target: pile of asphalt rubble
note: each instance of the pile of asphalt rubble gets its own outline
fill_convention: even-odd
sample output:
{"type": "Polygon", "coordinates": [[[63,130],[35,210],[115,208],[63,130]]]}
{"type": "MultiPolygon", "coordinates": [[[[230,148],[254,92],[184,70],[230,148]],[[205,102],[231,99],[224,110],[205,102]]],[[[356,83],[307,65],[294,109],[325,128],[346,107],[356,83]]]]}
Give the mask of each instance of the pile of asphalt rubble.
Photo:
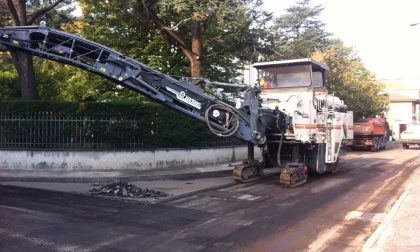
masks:
{"type": "Polygon", "coordinates": [[[156,198],[169,196],[166,193],[150,189],[143,189],[136,186],[135,185],[120,181],[120,182],[108,184],[99,188],[94,188],[90,190],[91,194],[94,195],[122,197],[137,198],[156,198]]]}

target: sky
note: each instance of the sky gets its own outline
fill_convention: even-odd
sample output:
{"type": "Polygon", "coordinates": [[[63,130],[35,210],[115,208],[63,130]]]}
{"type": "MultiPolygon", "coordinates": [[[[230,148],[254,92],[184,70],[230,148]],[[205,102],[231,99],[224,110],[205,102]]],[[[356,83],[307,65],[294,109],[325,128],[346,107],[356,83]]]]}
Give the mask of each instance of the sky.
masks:
{"type": "MultiPolygon", "coordinates": [[[[321,21],[325,22],[327,31],[333,33],[333,36],[342,40],[346,46],[353,47],[364,63],[365,67],[375,74],[378,80],[393,80],[414,83],[420,87],[420,24],[416,26],[409,26],[414,23],[420,23],[420,0],[312,0],[310,5],[322,5],[324,10],[320,17],[321,21]]],[[[274,16],[278,17],[285,13],[285,9],[295,4],[297,0],[264,0],[264,8],[270,11],[274,12],[274,16]]]]}

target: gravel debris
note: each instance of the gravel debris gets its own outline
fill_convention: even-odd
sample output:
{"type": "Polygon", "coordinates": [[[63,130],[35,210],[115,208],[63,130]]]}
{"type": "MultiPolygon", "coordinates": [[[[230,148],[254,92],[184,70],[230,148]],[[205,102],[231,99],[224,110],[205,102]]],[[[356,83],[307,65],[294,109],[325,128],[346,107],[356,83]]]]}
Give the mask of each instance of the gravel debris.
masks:
{"type": "Polygon", "coordinates": [[[90,191],[91,195],[98,195],[115,197],[134,198],[157,198],[169,196],[166,193],[146,188],[147,189],[140,188],[132,184],[125,182],[120,181],[120,182],[108,184],[99,188],[92,188],[90,191]]]}

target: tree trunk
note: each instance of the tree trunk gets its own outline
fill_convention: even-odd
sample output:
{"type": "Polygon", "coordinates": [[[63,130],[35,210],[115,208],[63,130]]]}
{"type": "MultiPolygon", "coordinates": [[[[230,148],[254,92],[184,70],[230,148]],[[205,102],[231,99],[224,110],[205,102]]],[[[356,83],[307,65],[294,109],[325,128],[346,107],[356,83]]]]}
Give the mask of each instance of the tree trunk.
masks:
{"type": "Polygon", "coordinates": [[[21,85],[21,95],[24,100],[30,100],[37,99],[38,95],[36,86],[35,79],[34,69],[32,56],[28,54],[16,51],[11,51],[13,63],[18,73],[21,85]]]}
{"type": "Polygon", "coordinates": [[[191,77],[194,78],[201,78],[202,76],[202,31],[201,24],[193,19],[192,24],[192,57],[190,57],[191,73],[191,77]]]}
{"type": "Polygon", "coordinates": [[[191,69],[191,77],[194,78],[200,78],[202,75],[202,64],[201,60],[195,58],[195,56],[193,56],[194,58],[190,61],[191,69]]]}
{"type": "MultiPolygon", "coordinates": [[[[34,69],[32,56],[18,51],[10,51],[12,57],[13,63],[18,73],[21,86],[21,95],[24,100],[30,100],[37,99],[37,89],[35,79],[34,69]]],[[[27,20],[26,1],[22,0],[3,0],[3,3],[7,6],[15,26],[21,26],[30,25],[27,20]]]]}

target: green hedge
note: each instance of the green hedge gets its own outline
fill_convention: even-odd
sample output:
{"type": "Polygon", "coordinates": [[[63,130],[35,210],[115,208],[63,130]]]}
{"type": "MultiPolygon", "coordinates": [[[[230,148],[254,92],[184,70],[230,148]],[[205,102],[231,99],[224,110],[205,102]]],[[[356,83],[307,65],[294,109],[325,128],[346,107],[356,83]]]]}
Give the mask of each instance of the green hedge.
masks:
{"type": "Polygon", "coordinates": [[[172,148],[195,147],[206,147],[220,145],[226,145],[243,144],[235,139],[226,139],[217,137],[210,132],[205,124],[164,106],[155,103],[126,101],[102,102],[65,102],[43,101],[10,101],[8,102],[0,102],[0,147],[5,148],[9,147],[22,148],[83,148],[87,149],[108,148],[172,148]]]}

